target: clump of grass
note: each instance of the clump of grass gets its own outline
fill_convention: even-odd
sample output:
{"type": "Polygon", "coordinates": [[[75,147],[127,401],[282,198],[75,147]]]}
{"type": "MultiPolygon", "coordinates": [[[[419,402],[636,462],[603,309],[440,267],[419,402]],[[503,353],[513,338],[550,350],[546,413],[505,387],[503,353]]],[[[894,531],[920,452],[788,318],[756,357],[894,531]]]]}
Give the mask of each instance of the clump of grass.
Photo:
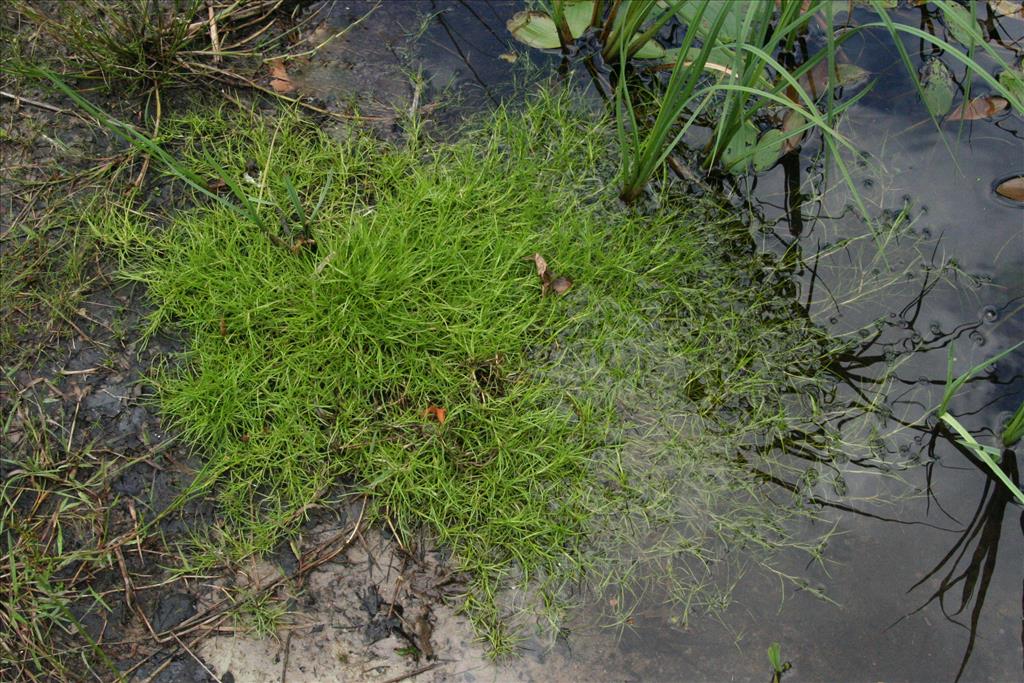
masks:
{"type": "Polygon", "coordinates": [[[744,547],[763,559],[791,540],[785,519],[811,513],[764,482],[828,465],[827,452],[793,469],[778,457],[774,445],[799,441],[824,383],[820,362],[832,344],[803,317],[794,315],[784,291],[762,283],[749,236],[707,203],[643,213],[624,210],[616,196],[607,122],[575,111],[568,95],[543,92],[520,113],[502,109],[455,145],[429,147],[415,138],[402,148],[385,146],[356,131],[342,144],[289,115],[273,126],[229,114],[186,116],[168,127],[193,178],[222,179],[247,209],[240,212],[228,199],[178,215],[158,230],[125,211],[95,224],[96,233],[122,250],[125,276],[146,284],[154,305],[150,330],[173,326],[189,340],[186,354],[154,379],[165,412],[208,461],[193,490],[217,495],[236,553],[267,551],[302,518],[303,509],[335,481],[352,479],[403,540],[425,528],[453,552],[453,561],[472,577],[463,605],[497,653],[514,645],[517,612],[536,609],[556,615],[565,583],[591,578],[599,590],[616,590],[626,611],[636,586],[655,577],[684,608],[714,606],[725,598],[705,596],[713,563],[744,547]],[[532,256],[538,253],[574,286],[566,295],[544,295],[532,256]],[[533,586],[537,604],[512,601],[501,589],[514,583],[533,586]]]}
{"type": "Polygon", "coordinates": [[[33,0],[15,0],[10,7],[14,16],[29,23],[48,39],[40,48],[25,44],[26,55],[15,54],[9,65],[15,73],[30,65],[58,65],[66,78],[90,79],[108,90],[139,92],[188,83],[204,78],[232,76],[225,61],[258,54],[253,47],[259,41],[268,48],[272,40],[260,37],[273,23],[281,3],[274,0],[254,0],[247,2],[192,0],[122,0],[115,3],[93,0],[42,4],[33,0]]]}

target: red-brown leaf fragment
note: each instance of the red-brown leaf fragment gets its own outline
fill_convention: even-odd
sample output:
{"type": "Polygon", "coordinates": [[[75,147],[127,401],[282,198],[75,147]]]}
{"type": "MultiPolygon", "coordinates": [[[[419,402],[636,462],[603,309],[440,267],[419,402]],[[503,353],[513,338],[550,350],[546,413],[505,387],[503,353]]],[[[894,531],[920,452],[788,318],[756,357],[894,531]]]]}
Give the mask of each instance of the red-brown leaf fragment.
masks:
{"type": "Polygon", "coordinates": [[[295,87],[289,77],[286,69],[282,60],[277,59],[269,62],[271,76],[270,85],[273,90],[279,94],[287,94],[295,91],[295,87]]]}
{"type": "Polygon", "coordinates": [[[439,424],[444,424],[446,417],[446,409],[435,405],[430,405],[424,412],[424,417],[428,418],[432,417],[436,419],[439,424]]]}
{"type": "Polygon", "coordinates": [[[973,99],[969,102],[963,104],[952,112],[947,118],[948,121],[970,121],[990,118],[1008,107],[1009,103],[1005,98],[997,96],[984,96],[973,99]]]}

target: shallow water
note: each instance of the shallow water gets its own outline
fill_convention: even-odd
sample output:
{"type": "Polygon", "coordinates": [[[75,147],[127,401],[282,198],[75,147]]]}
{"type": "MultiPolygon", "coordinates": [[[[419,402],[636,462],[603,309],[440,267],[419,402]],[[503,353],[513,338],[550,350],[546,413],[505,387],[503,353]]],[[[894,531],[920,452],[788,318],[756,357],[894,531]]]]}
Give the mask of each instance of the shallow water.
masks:
{"type": "MultiPolygon", "coordinates": [[[[838,404],[873,395],[885,409],[843,428],[850,442],[846,496],[830,499],[855,511],[826,508],[826,518],[836,525],[824,568],[792,556],[783,569],[825,592],[834,604],[797,590],[764,571],[754,571],[734,589],[734,602],[719,620],[697,618],[680,627],[657,594],[645,597],[625,631],[602,628],[588,609],[577,615],[555,650],[509,665],[517,678],[584,677],[600,680],[746,680],[770,678],[764,649],[776,641],[793,667],[784,680],[953,680],[963,666],[963,680],[1015,680],[1022,676],[1023,511],[943,434],[926,426],[904,427],[940,401],[949,347],[954,348],[956,374],[1024,339],[1024,208],[998,199],[991,190],[996,180],[1024,169],[1023,125],[1017,113],[1003,112],[993,120],[943,125],[945,144],[912,92],[889,37],[875,33],[844,45],[851,61],[869,70],[878,83],[842,119],[841,130],[871,161],[855,167],[858,184],[873,214],[907,212],[911,226],[883,248],[884,260],[836,180],[819,203],[805,203],[799,223],[785,212],[786,169],[780,165],[746,184],[744,206],[765,251],[798,256],[792,274],[811,318],[839,336],[872,330],[839,369],[848,376],[835,397],[838,404]],[[859,447],[873,430],[884,435],[873,455],[859,447]],[[906,465],[887,477],[878,472],[879,460],[906,465]],[[864,238],[839,251],[832,245],[856,237],[864,238]]],[[[425,110],[444,126],[455,123],[466,113],[512,96],[516,84],[557,68],[561,59],[518,46],[503,26],[521,2],[385,2],[367,19],[292,73],[299,90],[340,111],[352,106],[386,127],[403,125],[393,111],[425,110]],[[408,76],[418,72],[426,82],[418,95],[408,76]],[[454,97],[460,105],[431,108],[454,97]]],[[[997,431],[1024,397],[1024,353],[1017,352],[969,384],[951,407],[968,429],[985,437],[997,431]]],[[[321,18],[335,31],[367,13],[372,2],[326,3],[321,18]]],[[[1024,38],[1024,22],[1006,18],[998,25],[1010,42],[1024,38]]],[[[816,174],[807,149],[799,165],[816,174]]],[[[918,11],[906,10],[905,21],[917,26],[918,11]]],[[[907,40],[912,57],[919,46],[907,40]]]]}

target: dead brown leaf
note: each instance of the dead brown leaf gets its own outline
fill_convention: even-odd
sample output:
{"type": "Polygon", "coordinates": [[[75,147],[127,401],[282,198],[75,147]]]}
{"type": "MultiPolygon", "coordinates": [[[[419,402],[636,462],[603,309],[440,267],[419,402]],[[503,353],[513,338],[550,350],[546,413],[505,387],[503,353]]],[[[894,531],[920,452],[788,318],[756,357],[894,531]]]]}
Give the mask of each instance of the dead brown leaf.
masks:
{"type": "Polygon", "coordinates": [[[499,58],[502,60],[510,64],[515,64],[518,58],[517,53],[511,52],[500,53],[499,58]]]}
{"type": "Polygon", "coordinates": [[[551,283],[550,288],[558,295],[564,295],[572,287],[573,281],[563,276],[557,278],[551,283]]]}
{"type": "Polygon", "coordinates": [[[1024,176],[1017,176],[1004,181],[997,186],[995,190],[998,195],[1017,202],[1024,202],[1024,176]]]}
{"type": "Polygon", "coordinates": [[[553,291],[558,295],[563,295],[571,288],[573,283],[569,278],[562,276],[553,276],[546,260],[540,253],[533,253],[532,259],[536,265],[537,273],[541,281],[542,289],[542,296],[546,295],[549,290],[553,291]]]}
{"type": "Polygon", "coordinates": [[[780,151],[780,155],[784,155],[798,149],[805,135],[806,131],[802,131],[797,133],[792,132],[802,128],[806,123],[806,119],[801,113],[793,109],[789,109],[783,117],[782,126],[782,131],[788,134],[784,140],[780,151]]]}
{"type": "Polygon", "coordinates": [[[536,266],[537,273],[541,280],[542,286],[542,296],[546,294],[550,286],[552,277],[549,270],[547,262],[540,253],[534,253],[532,258],[536,266]]]}
{"type": "Polygon", "coordinates": [[[1006,109],[1009,104],[1005,98],[997,96],[984,96],[973,99],[969,102],[964,103],[956,109],[947,117],[947,121],[970,121],[989,118],[1006,109]]]}
{"type": "Polygon", "coordinates": [[[273,90],[279,94],[287,94],[295,91],[295,87],[289,77],[283,61],[278,58],[269,62],[271,76],[270,85],[273,90]]]}

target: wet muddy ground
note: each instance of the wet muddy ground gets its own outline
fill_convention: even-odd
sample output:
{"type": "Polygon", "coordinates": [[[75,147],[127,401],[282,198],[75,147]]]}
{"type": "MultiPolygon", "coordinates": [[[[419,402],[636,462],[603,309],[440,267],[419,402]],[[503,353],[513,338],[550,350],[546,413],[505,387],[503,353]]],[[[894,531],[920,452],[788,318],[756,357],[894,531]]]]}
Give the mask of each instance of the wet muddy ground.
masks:
{"type": "MultiPolygon", "coordinates": [[[[835,511],[830,520],[838,526],[825,569],[794,560],[790,570],[829,593],[831,603],[804,592],[786,593],[775,577],[754,572],[734,593],[735,603],[717,620],[695,620],[682,628],[652,594],[624,630],[596,623],[597,605],[575,614],[554,647],[529,643],[521,659],[492,663],[445,597],[459,586],[436,548],[400,548],[386,531],[360,525],[361,501],[346,498],[343,487],[325,498],[339,502],[315,513],[296,549],[286,547],[260,563],[166,583],[167,548],[198,526],[214,523],[211,505],[200,498],[160,522],[159,534],[118,550],[118,563],[82,581],[104,596],[105,610],[84,599],[72,609],[90,634],[135,681],[248,681],[761,680],[770,677],[763,649],[777,641],[794,667],[785,680],[952,680],[969,652],[964,680],[1015,681],[1022,670],[1021,604],[1024,518],[955,447],[913,430],[892,440],[891,451],[922,464],[900,473],[912,485],[856,476],[850,496],[868,516],[835,511]],[[224,586],[243,587],[270,609],[285,608],[284,627],[260,637],[223,602],[224,586]],[[947,586],[944,606],[934,597],[947,586]]],[[[100,491],[106,526],[63,538],[69,544],[131,537],[141,510],[159,514],[185,489],[198,468],[198,457],[164,431],[143,378],[182,344],[156,336],[143,345],[139,339],[146,293],[115,281],[116,264],[94,254],[80,299],[60,313],[3,301],[4,325],[18,329],[4,349],[0,405],[8,422],[3,449],[13,455],[32,448],[33,423],[48,424],[79,479],[109,463],[119,470],[100,491]]],[[[931,161],[946,152],[923,138],[918,128],[895,136],[905,151],[878,188],[878,206],[889,208],[907,194],[927,209],[916,228],[933,252],[959,260],[957,282],[924,292],[918,279],[888,301],[837,308],[832,300],[810,307],[812,316],[841,333],[856,330],[865,320],[894,319],[885,336],[865,343],[863,358],[923,343],[931,350],[910,357],[900,370],[895,400],[918,405],[931,400],[944,376],[946,345],[960,343],[967,366],[1024,338],[1024,221],[1020,208],[992,202],[991,180],[1021,164],[1020,119],[1005,119],[964,139],[959,176],[951,165],[931,161]]],[[[361,112],[385,135],[398,135],[395,110],[417,109],[439,128],[458,123],[462,112],[494,101],[531,73],[501,55],[529,60],[503,31],[516,3],[384,3],[345,36],[290,71],[297,93],[336,113],[361,112]]],[[[43,90],[18,93],[61,111],[6,97],[0,104],[4,174],[2,230],[47,218],[46,194],[29,182],[117,161],[118,145],[69,113],[74,105],[43,90]]],[[[1024,393],[1024,360],[1019,353],[998,366],[969,396],[974,428],[995,430],[1024,393]]],[[[805,257],[848,232],[850,225],[819,219],[795,237],[785,222],[763,234],[767,251],[802,240],[805,257]]],[[[884,96],[850,112],[859,143],[869,147],[878,127],[899,132],[911,125],[884,96]]],[[[364,17],[375,3],[339,2],[309,8],[329,30],[364,17]]],[[[764,222],[779,218],[781,168],[755,189],[764,222]]],[[[139,103],[109,99],[105,104],[130,116],[139,103]]],[[[849,271],[840,266],[819,276],[838,286],[849,271]]],[[[5,480],[16,469],[17,455],[3,462],[5,480]]]]}

